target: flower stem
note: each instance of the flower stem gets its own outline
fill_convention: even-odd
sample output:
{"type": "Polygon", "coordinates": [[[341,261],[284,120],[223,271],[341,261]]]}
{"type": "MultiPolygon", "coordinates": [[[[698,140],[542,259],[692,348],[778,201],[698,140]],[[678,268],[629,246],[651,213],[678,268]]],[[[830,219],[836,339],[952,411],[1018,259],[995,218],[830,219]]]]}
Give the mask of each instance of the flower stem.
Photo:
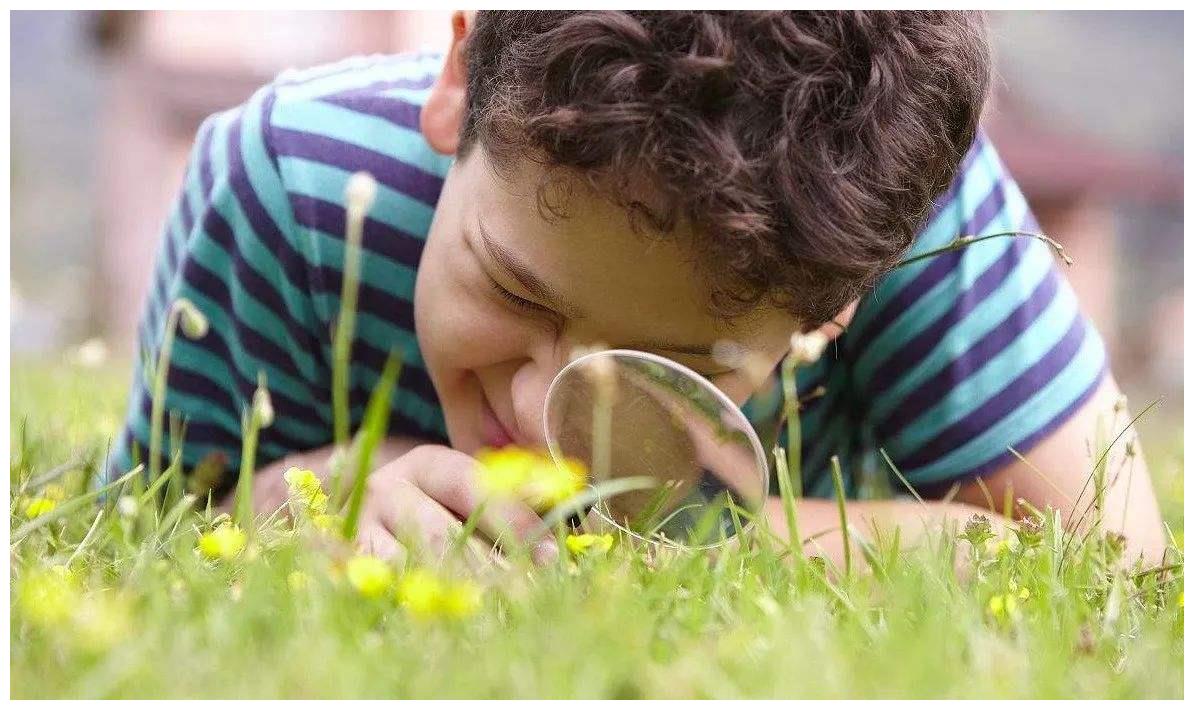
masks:
{"type": "Polygon", "coordinates": [[[1065,252],[1064,248],[1060,243],[1044,234],[1014,230],[980,236],[959,236],[945,246],[905,259],[894,266],[892,270],[898,269],[920,261],[932,258],[939,255],[959,250],[975,243],[998,238],[1032,238],[1040,240],[1053,249],[1060,259],[1067,265],[1072,265],[1073,259],[1065,252]]]}
{"type": "Polygon", "coordinates": [[[837,502],[842,536],[844,555],[844,576],[848,578],[851,570],[851,550],[846,509],[846,502],[843,479],[840,462],[837,455],[833,455],[830,460],[831,472],[833,480],[837,502]]]}
{"type": "MultiPolygon", "coordinates": [[[[161,471],[161,457],[167,377],[180,312],[176,302],[171,306],[167,319],[165,331],[156,366],[154,370],[154,379],[150,421],[149,481],[156,481],[161,471]]],[[[133,482],[134,495],[139,496],[144,490],[142,478],[138,476],[133,482]]]]}

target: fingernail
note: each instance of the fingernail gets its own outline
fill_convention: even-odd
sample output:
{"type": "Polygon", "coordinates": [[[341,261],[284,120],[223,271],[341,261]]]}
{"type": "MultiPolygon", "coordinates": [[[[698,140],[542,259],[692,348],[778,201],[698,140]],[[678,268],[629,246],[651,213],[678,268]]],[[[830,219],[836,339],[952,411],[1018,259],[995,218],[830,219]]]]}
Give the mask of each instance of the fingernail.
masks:
{"type": "Polygon", "coordinates": [[[533,546],[531,555],[534,562],[539,565],[544,565],[552,562],[558,558],[559,552],[558,547],[555,541],[550,539],[544,539],[533,546]]]}

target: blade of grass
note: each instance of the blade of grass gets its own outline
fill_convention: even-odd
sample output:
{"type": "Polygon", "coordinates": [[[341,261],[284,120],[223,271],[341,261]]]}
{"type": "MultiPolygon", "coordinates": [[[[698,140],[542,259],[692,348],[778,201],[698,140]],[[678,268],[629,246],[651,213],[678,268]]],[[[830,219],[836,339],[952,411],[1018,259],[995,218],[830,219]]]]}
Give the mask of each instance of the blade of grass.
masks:
{"type": "Polygon", "coordinates": [[[848,578],[851,572],[851,549],[846,507],[846,501],[843,478],[839,459],[837,455],[833,455],[830,460],[831,471],[837,502],[843,546],[844,558],[844,574],[848,578]]]}
{"type": "Polygon", "coordinates": [[[393,392],[401,371],[402,362],[396,349],[388,357],[381,376],[370,397],[359,434],[359,441],[355,449],[355,474],[342,530],[343,537],[349,541],[355,538],[363,505],[366,482],[371,470],[373,454],[387,430],[391,408],[390,404],[393,392]]]}

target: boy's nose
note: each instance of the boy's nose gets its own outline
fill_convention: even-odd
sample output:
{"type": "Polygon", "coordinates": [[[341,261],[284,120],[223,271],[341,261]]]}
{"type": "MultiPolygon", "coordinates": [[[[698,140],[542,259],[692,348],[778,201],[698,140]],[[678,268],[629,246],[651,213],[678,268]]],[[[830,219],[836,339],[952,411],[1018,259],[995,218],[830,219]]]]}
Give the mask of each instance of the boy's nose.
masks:
{"type": "Polygon", "coordinates": [[[543,410],[550,384],[556,375],[566,363],[566,353],[560,354],[560,348],[552,347],[544,347],[522,363],[514,373],[511,383],[511,393],[513,409],[521,434],[527,438],[527,443],[539,447],[547,447],[543,430],[543,410]]]}

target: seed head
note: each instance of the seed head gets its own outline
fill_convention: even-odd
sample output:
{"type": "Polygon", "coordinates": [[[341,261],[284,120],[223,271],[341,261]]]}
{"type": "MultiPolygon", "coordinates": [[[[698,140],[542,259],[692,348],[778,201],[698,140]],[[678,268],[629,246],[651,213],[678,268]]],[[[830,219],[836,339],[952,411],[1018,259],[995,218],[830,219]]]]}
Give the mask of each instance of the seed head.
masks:
{"type": "Polygon", "coordinates": [[[252,404],[253,415],[261,428],[268,428],[272,423],[274,419],[274,411],[268,390],[263,383],[255,391],[252,404]]]}
{"type": "Polygon", "coordinates": [[[349,213],[362,216],[368,213],[376,199],[377,191],[377,184],[372,175],[366,172],[357,172],[350,177],[346,185],[345,192],[346,208],[349,213]]]}
{"type": "Polygon", "coordinates": [[[798,365],[811,365],[819,360],[829,342],[827,337],[819,331],[814,331],[807,333],[796,332],[790,338],[791,356],[798,365]]]}

